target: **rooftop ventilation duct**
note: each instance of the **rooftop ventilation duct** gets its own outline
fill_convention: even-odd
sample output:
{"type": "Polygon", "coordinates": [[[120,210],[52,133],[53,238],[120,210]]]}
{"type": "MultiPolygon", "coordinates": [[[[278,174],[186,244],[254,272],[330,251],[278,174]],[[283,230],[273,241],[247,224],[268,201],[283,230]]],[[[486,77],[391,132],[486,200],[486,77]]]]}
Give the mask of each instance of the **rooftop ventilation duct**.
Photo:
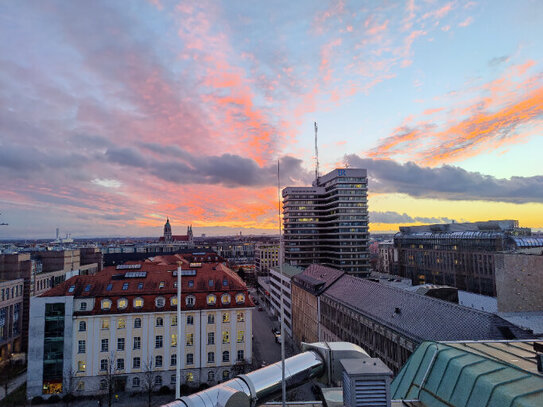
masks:
{"type": "Polygon", "coordinates": [[[343,402],[346,407],[391,407],[390,386],[393,373],[380,359],[372,358],[368,358],[363,360],[355,359],[344,359],[340,361],[343,368],[343,402]]]}

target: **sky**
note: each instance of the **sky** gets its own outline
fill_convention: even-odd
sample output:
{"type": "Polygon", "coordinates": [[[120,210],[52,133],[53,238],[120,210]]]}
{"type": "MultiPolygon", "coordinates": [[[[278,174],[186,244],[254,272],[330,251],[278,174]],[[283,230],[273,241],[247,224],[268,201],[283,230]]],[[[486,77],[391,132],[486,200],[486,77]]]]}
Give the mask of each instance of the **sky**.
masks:
{"type": "Polygon", "coordinates": [[[56,228],[75,237],[102,236],[160,236],[167,216],[174,234],[183,234],[191,223],[195,234],[278,233],[277,161],[281,167],[281,185],[310,185],[314,175],[314,122],[318,123],[320,173],[347,166],[368,169],[370,232],[395,232],[400,225],[518,218],[521,226],[543,230],[543,2],[537,0],[501,1],[310,1],[215,1],[119,0],[23,1],[7,0],[0,3],[0,149],[0,224],[0,239],[54,237],[56,228]]]}

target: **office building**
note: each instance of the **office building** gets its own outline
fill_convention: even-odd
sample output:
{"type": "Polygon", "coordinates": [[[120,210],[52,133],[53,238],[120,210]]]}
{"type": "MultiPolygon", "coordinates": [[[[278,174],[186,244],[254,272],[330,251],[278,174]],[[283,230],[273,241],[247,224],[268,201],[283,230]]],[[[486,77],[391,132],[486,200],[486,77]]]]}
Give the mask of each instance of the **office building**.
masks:
{"type": "Polygon", "coordinates": [[[269,288],[271,309],[274,314],[280,321],[281,309],[281,301],[283,304],[285,331],[292,338],[292,317],[291,294],[291,281],[294,276],[301,273],[304,269],[286,264],[284,264],[282,269],[278,266],[270,268],[269,288]]]}
{"type": "Polygon", "coordinates": [[[279,244],[274,244],[260,243],[255,246],[255,256],[254,256],[256,272],[258,276],[267,276],[271,268],[279,265],[279,244]]]}
{"type": "Polygon", "coordinates": [[[368,243],[367,170],[347,168],[348,169],[336,169],[325,175],[317,178],[312,187],[287,187],[283,189],[284,249],[285,262],[295,266],[306,267],[314,263],[329,266],[357,276],[366,276],[370,273],[368,243]]]}
{"type": "Polygon", "coordinates": [[[27,383],[27,397],[32,397],[60,393],[66,394],[74,380],[77,395],[93,395],[106,392],[112,379],[116,391],[138,392],[143,390],[147,372],[152,371],[154,390],[164,386],[174,387],[176,363],[181,363],[182,383],[195,386],[201,383],[213,384],[228,379],[252,361],[252,303],[245,285],[236,274],[221,263],[193,263],[179,256],[163,256],[142,262],[108,267],[93,276],[75,276],[31,301],[30,332],[33,339],[30,344],[27,383]],[[182,266],[182,291],[181,308],[182,338],[177,338],[177,262],[182,266]]]}
{"type": "Polygon", "coordinates": [[[543,238],[532,236],[529,228],[520,228],[516,220],[485,221],[483,222],[442,224],[418,226],[403,226],[394,238],[394,245],[398,252],[398,275],[410,278],[415,285],[427,283],[453,286],[466,291],[495,297],[497,293],[495,277],[496,263],[495,256],[497,252],[539,247],[543,248],[543,238]]]}
{"type": "Polygon", "coordinates": [[[10,358],[13,353],[19,353],[23,349],[22,338],[23,318],[24,278],[11,280],[0,281],[0,364],[10,358]]]}

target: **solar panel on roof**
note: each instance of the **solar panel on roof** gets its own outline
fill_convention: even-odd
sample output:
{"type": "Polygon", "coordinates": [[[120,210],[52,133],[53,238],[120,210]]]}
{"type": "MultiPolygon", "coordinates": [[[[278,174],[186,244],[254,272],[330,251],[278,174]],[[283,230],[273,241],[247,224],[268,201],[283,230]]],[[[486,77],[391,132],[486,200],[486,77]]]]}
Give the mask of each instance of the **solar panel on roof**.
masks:
{"type": "MultiPolygon", "coordinates": [[[[195,276],[196,274],[196,270],[181,270],[181,276],[195,276]]],[[[174,271],[173,274],[174,277],[178,276],[177,275],[177,271],[174,271]]]]}
{"type": "Polygon", "coordinates": [[[147,272],[145,271],[128,271],[130,272],[126,272],[124,276],[126,278],[145,278],[147,274],[147,272]]]}
{"type": "Polygon", "coordinates": [[[124,264],[122,265],[117,265],[116,268],[118,270],[126,270],[135,269],[139,269],[141,268],[141,264],[134,264],[128,265],[124,264]]]}

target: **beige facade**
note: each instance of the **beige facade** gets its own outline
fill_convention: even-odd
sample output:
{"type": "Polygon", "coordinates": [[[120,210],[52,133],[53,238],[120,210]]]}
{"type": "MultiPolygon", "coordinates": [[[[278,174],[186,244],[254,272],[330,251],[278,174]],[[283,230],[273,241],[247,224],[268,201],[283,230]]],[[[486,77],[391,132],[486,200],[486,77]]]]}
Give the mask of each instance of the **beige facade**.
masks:
{"type": "Polygon", "coordinates": [[[293,337],[296,342],[315,342],[319,341],[318,322],[318,297],[303,289],[294,284],[291,285],[292,294],[292,323],[293,337]]]}
{"type": "Polygon", "coordinates": [[[279,265],[279,244],[261,244],[256,246],[255,251],[255,263],[257,275],[267,275],[270,269],[279,265]]]}

